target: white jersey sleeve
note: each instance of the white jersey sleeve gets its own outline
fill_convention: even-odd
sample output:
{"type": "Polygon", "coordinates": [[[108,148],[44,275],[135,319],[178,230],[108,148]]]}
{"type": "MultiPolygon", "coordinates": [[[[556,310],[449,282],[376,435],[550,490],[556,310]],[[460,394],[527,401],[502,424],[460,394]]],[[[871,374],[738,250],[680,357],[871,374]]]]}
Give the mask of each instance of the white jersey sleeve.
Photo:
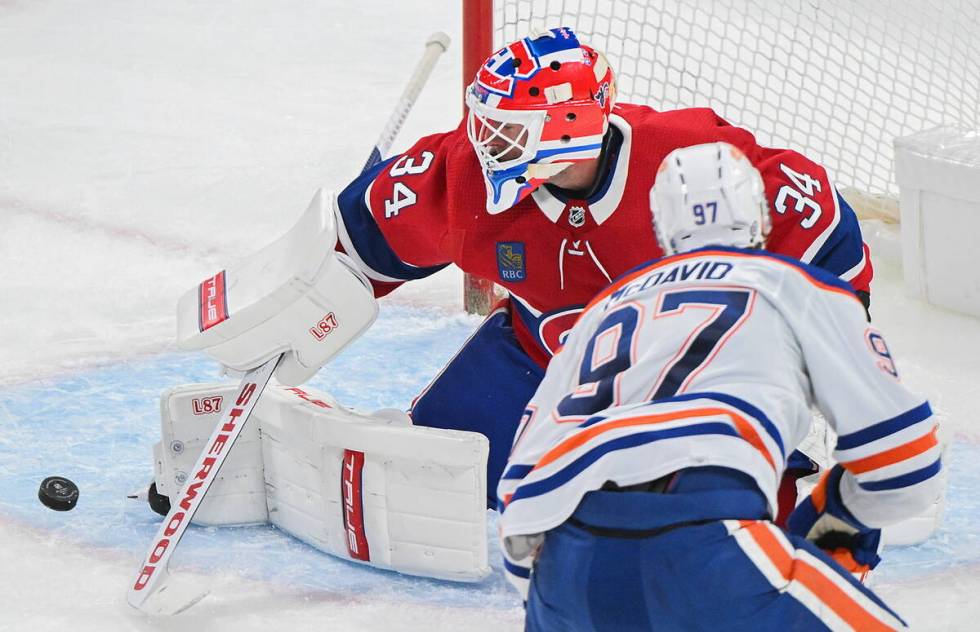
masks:
{"type": "Polygon", "coordinates": [[[857,519],[869,526],[880,527],[897,522],[926,509],[941,493],[938,475],[941,467],[936,423],[928,403],[901,385],[895,361],[881,333],[866,322],[863,308],[850,292],[828,285],[810,293],[807,302],[789,316],[803,352],[816,404],[838,435],[834,458],[847,470],[840,485],[844,503],[857,519]]]}

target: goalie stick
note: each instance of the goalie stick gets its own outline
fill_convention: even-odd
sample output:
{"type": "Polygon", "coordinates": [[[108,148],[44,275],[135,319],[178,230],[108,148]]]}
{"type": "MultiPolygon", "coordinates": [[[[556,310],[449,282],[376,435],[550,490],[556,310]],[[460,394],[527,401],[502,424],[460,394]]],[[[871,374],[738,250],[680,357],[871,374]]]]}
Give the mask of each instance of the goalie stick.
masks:
{"type": "MultiPolygon", "coordinates": [[[[209,593],[209,589],[187,582],[175,582],[170,579],[169,560],[218,473],[220,468],[249,417],[282,356],[280,355],[247,372],[241,382],[235,404],[222,416],[194,466],[192,475],[185,484],[160,527],[144,560],[135,581],[127,593],[127,603],[149,614],[178,614],[194,605],[209,593]]],[[[437,32],[428,37],[425,50],[370,156],[362,169],[362,173],[378,163],[390,147],[421,91],[440,55],[447,50],[450,39],[445,33],[437,32]]]]}
{"type": "Polygon", "coordinates": [[[278,355],[245,374],[238,389],[234,405],[228,408],[223,414],[194,465],[192,472],[179,494],[173,500],[170,511],[160,526],[136,578],[127,595],[127,600],[130,605],[151,614],[175,614],[188,608],[205,596],[208,591],[202,592],[196,587],[168,582],[168,566],[170,558],[204,498],[282,356],[278,355]]]}

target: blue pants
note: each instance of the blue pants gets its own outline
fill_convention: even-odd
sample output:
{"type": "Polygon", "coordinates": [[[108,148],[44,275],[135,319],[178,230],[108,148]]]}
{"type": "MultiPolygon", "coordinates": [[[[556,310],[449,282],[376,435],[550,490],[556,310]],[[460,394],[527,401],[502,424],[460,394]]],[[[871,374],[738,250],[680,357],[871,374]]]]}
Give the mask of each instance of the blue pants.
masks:
{"type": "Polygon", "coordinates": [[[488,507],[497,508],[496,488],[510,452],[515,432],[527,403],[533,395],[545,373],[521,348],[513,333],[510,314],[504,310],[491,314],[444,369],[413,403],[411,414],[414,425],[479,432],[489,438],[489,453],[487,479],[488,507]]]}
{"type": "Polygon", "coordinates": [[[679,484],[667,493],[602,491],[588,493],[569,521],[547,533],[532,573],[526,616],[527,631],[599,631],[603,632],[725,630],[827,630],[829,623],[842,621],[859,630],[900,628],[904,624],[884,603],[820,550],[801,538],[789,537],[767,520],[765,500],[746,476],[723,468],[700,468],[681,472],[679,484]]]}

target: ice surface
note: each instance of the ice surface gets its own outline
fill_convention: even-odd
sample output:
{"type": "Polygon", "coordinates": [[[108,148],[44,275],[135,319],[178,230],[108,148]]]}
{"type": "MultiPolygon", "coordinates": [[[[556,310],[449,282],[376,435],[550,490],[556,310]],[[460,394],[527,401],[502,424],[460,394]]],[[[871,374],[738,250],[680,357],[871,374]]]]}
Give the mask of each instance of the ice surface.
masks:
{"type": "MultiPolygon", "coordinates": [[[[190,529],[174,559],[174,569],[213,584],[212,595],[177,619],[147,619],[127,606],[123,597],[160,519],[124,495],[148,482],[151,444],[158,438],[157,396],[167,385],[216,378],[213,366],[199,356],[176,353],[172,345],[175,301],[182,291],[291,226],[318,186],[339,187],[357,173],[431,30],[442,29],[457,40],[435,72],[395,149],[424,133],[453,127],[459,115],[459,3],[455,0],[360,3],[287,0],[274,3],[175,0],[165,3],[0,0],[0,630],[520,630],[521,604],[500,577],[498,556],[491,552],[497,573],[475,586],[423,580],[372,570],[328,557],[270,528],[190,529]],[[50,474],[67,475],[81,485],[80,505],[70,513],[52,513],[35,500],[39,480],[50,474]]],[[[941,531],[925,545],[889,550],[872,580],[876,590],[922,630],[972,629],[980,613],[980,522],[980,431],[975,412],[980,393],[980,322],[907,300],[901,289],[894,236],[869,224],[878,270],[873,302],[876,325],[886,333],[908,385],[930,397],[951,443],[949,509],[941,531]]],[[[360,408],[404,407],[478,322],[459,313],[459,274],[450,270],[429,281],[410,284],[385,301],[378,325],[316,378],[315,385],[360,408]]]]}

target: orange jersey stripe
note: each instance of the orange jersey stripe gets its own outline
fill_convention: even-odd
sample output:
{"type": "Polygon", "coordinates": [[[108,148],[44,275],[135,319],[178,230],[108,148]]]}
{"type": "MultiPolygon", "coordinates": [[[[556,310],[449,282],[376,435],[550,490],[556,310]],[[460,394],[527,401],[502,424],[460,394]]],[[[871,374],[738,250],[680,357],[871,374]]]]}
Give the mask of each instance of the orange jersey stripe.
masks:
{"type": "Polygon", "coordinates": [[[740,521],[751,537],[787,581],[795,581],[804,586],[839,617],[854,629],[864,631],[884,631],[895,629],[882,622],[820,570],[802,559],[792,557],[781,544],[765,522],[749,521],[740,521]]]}
{"type": "Polygon", "coordinates": [[[894,464],[921,454],[938,445],[936,434],[939,426],[934,426],[931,432],[907,443],[874,455],[851,461],[842,463],[844,468],[856,475],[894,464]]]}
{"type": "Polygon", "coordinates": [[[707,407],[622,419],[599,424],[575,434],[561,442],[542,456],[533,469],[536,470],[544,467],[571,451],[579,447],[600,434],[618,428],[655,424],[680,419],[713,415],[723,415],[729,417],[741,437],[747,441],[760,452],[772,468],[776,469],[773,459],[759,435],[747,420],[732,411],[720,408],[707,407]]]}
{"type": "Polygon", "coordinates": [[[830,474],[830,469],[826,469],[823,473],[818,482],[811,492],[810,497],[817,512],[823,512],[826,506],[827,480],[830,474]]]}

